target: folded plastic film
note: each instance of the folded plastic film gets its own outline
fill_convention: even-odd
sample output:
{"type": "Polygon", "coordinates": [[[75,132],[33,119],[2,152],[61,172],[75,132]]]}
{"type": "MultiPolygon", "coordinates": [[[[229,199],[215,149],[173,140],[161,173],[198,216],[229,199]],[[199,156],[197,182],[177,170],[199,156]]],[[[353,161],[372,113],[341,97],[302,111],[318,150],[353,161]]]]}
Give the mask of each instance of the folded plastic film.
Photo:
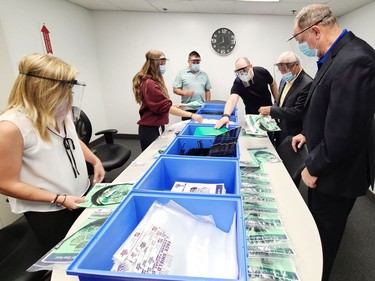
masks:
{"type": "Polygon", "coordinates": [[[212,216],[199,216],[191,213],[173,201],[169,201],[165,206],[155,202],[133,232],[114,255],[115,264],[112,270],[159,274],[165,274],[215,278],[237,278],[238,272],[236,245],[236,224],[235,215],[229,233],[225,233],[215,226],[212,216]],[[156,261],[152,264],[148,261],[156,261]]]}

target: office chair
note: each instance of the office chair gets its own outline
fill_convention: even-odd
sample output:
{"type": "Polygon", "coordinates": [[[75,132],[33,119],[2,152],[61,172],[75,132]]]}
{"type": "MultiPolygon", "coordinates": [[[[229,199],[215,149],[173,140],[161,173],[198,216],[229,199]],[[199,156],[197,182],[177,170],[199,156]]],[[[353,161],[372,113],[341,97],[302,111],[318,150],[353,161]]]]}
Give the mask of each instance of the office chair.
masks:
{"type": "Polygon", "coordinates": [[[51,272],[45,270],[33,272],[26,272],[27,269],[41,258],[46,252],[35,236],[28,223],[24,217],[21,218],[1,229],[0,230],[0,272],[1,280],[28,281],[45,281],[50,280],[51,272]]]}
{"type": "MultiPolygon", "coordinates": [[[[75,123],[76,130],[79,137],[85,144],[89,146],[92,151],[101,161],[106,172],[108,172],[112,170],[120,167],[124,165],[131,156],[131,150],[124,145],[113,143],[114,136],[118,131],[115,129],[108,129],[97,132],[95,135],[104,135],[105,143],[96,146],[90,145],[90,141],[92,134],[92,128],[91,123],[89,119],[82,109],[80,112],[80,117],[75,123]]],[[[93,175],[93,169],[91,165],[88,165],[88,169],[89,175],[93,175]]],[[[73,111],[77,109],[73,107],[73,111]]]]}
{"type": "Polygon", "coordinates": [[[286,168],[292,179],[297,187],[298,188],[300,183],[301,177],[301,172],[305,165],[304,161],[308,153],[307,146],[305,145],[301,148],[295,153],[291,145],[292,141],[292,136],[287,136],[280,144],[276,149],[286,168]]]}

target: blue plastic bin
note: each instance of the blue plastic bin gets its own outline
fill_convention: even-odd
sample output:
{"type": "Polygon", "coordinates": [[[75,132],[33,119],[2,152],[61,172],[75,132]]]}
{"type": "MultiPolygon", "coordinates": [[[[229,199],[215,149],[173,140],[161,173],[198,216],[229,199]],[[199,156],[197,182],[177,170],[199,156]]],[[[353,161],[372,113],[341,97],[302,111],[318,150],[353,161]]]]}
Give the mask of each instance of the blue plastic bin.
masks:
{"type": "MultiPolygon", "coordinates": [[[[181,136],[194,136],[195,130],[199,127],[208,127],[213,128],[214,126],[214,124],[206,124],[192,123],[188,123],[180,132],[178,135],[181,136]]],[[[239,126],[235,125],[229,125],[228,128],[229,130],[235,128],[239,126]]],[[[206,136],[198,136],[201,137],[214,137],[209,135],[208,135],[206,136]]]]}
{"type": "MultiPolygon", "coordinates": [[[[184,136],[178,136],[172,141],[164,151],[163,154],[170,155],[176,155],[190,157],[200,157],[207,158],[205,157],[214,158],[220,158],[222,157],[208,156],[184,155],[191,149],[195,149],[199,147],[198,142],[201,142],[202,147],[206,149],[211,148],[215,138],[213,137],[204,137],[184,136]]],[[[224,158],[239,159],[240,155],[238,141],[236,145],[235,156],[228,156],[224,158]]]]}
{"type": "MultiPolygon", "coordinates": [[[[197,114],[201,114],[216,115],[221,115],[225,112],[224,111],[225,104],[207,103],[205,103],[197,112],[197,114]]],[[[236,116],[237,116],[237,108],[235,108],[232,113],[231,115],[236,116]]]]}
{"type": "Polygon", "coordinates": [[[216,223],[217,227],[223,231],[228,232],[232,223],[234,214],[236,218],[237,244],[237,255],[239,274],[237,279],[219,279],[228,281],[239,280],[247,281],[246,252],[246,242],[241,201],[239,197],[200,196],[185,194],[165,194],[143,193],[132,191],[107,220],[67,269],[68,275],[78,275],[80,281],[94,281],[124,280],[128,281],[141,280],[176,280],[183,281],[187,280],[204,281],[212,281],[216,279],[208,278],[169,275],[159,275],[119,272],[113,272],[110,270],[113,264],[112,260],[112,256],[133,231],[145,215],[155,200],[163,204],[172,200],[195,215],[212,215],[216,223]]]}
{"type": "MultiPolygon", "coordinates": [[[[182,157],[171,156],[163,154],[157,159],[140,179],[134,184],[133,189],[148,191],[170,192],[176,181],[177,182],[206,183],[223,183],[226,189],[226,195],[216,195],[214,196],[240,195],[240,175],[239,164],[237,159],[208,157],[204,158],[200,157],[192,157],[180,156],[182,157]]],[[[202,194],[202,196],[208,196],[208,194],[202,194]]]]}
{"type": "MultiPolygon", "coordinates": [[[[201,115],[203,119],[211,119],[218,120],[222,118],[222,115],[206,114],[199,114],[201,115]]],[[[231,115],[229,119],[229,120],[231,120],[229,121],[234,123],[234,125],[238,125],[238,118],[237,116],[231,115]]],[[[193,119],[191,119],[190,123],[198,123],[193,119]]]]}

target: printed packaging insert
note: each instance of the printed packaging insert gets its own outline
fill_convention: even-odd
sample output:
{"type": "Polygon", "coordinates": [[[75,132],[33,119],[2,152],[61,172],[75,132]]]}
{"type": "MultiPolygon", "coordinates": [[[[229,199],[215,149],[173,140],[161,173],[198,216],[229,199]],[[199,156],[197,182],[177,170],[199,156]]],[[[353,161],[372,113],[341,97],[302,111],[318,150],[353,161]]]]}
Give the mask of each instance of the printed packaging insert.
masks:
{"type": "Polygon", "coordinates": [[[78,275],[81,281],[95,280],[99,281],[120,280],[130,281],[139,280],[178,280],[183,281],[188,280],[211,281],[218,279],[186,276],[164,275],[158,275],[137,273],[115,272],[111,271],[113,264],[112,256],[133,231],[148,211],[151,205],[156,201],[164,204],[172,200],[195,215],[206,216],[212,216],[215,221],[217,227],[224,232],[229,232],[234,216],[236,223],[236,246],[238,269],[238,275],[237,279],[219,279],[222,280],[247,280],[246,253],[246,243],[241,202],[240,197],[222,197],[210,195],[204,196],[199,196],[188,194],[179,193],[167,194],[148,192],[138,192],[133,190],[112,214],[77,257],[70,265],[67,270],[68,275],[78,275]]]}
{"type": "Polygon", "coordinates": [[[239,195],[241,182],[240,177],[240,171],[237,159],[232,158],[198,157],[194,157],[182,156],[178,157],[162,154],[158,158],[138,181],[134,185],[133,189],[148,191],[149,190],[164,192],[170,192],[175,182],[217,183],[219,182],[224,184],[226,189],[226,195],[217,195],[215,196],[239,195]]]}

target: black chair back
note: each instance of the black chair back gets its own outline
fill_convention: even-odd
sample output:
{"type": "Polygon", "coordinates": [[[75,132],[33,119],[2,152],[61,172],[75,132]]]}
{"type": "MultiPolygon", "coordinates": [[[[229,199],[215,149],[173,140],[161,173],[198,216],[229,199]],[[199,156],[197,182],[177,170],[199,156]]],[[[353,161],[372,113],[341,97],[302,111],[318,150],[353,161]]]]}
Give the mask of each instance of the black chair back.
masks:
{"type": "MultiPolygon", "coordinates": [[[[92,135],[92,126],[90,121],[88,117],[82,109],[79,114],[80,118],[75,121],[76,130],[79,138],[84,142],[101,161],[105,170],[107,172],[120,167],[124,165],[131,156],[131,150],[127,146],[120,144],[114,143],[114,136],[118,131],[115,129],[106,129],[99,132],[95,133],[95,135],[104,135],[104,143],[96,145],[90,144],[90,140],[92,135]]],[[[93,174],[93,168],[91,164],[87,163],[89,176],[93,174]]],[[[73,112],[78,108],[72,107],[73,112]]]]}
{"type": "MultiPolygon", "coordinates": [[[[80,111],[79,119],[74,122],[75,123],[76,131],[80,140],[84,142],[87,146],[88,145],[91,139],[92,133],[92,126],[90,121],[86,114],[81,110],[80,111]]],[[[75,110],[74,107],[73,110],[75,110]]]]}

